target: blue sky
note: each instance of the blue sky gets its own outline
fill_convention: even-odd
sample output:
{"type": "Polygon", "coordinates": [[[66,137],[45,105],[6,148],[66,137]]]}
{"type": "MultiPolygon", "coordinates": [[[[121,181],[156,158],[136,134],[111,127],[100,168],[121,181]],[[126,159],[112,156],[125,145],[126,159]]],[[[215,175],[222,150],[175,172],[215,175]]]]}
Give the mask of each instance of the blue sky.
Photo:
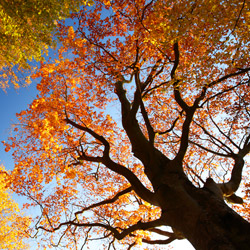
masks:
{"type": "MultiPolygon", "coordinates": [[[[8,136],[11,130],[11,125],[16,122],[16,114],[23,110],[27,108],[29,103],[36,97],[36,84],[32,83],[29,87],[22,87],[16,90],[12,86],[8,89],[7,89],[6,93],[0,88],[0,113],[1,117],[0,128],[0,141],[7,141],[8,136]]],[[[11,151],[7,153],[5,152],[3,144],[1,142],[0,147],[0,163],[4,165],[6,169],[13,169],[13,163],[11,155],[11,151]]]]}

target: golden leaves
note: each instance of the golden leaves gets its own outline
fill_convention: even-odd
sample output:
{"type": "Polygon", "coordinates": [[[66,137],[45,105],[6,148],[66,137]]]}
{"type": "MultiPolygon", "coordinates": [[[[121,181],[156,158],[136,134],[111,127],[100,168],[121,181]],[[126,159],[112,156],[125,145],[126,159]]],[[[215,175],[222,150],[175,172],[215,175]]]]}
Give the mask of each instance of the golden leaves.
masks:
{"type": "Polygon", "coordinates": [[[5,170],[3,166],[0,166],[0,195],[1,199],[0,200],[0,249],[17,250],[21,250],[28,249],[28,245],[24,244],[27,237],[26,232],[28,225],[29,227],[30,222],[28,217],[22,216],[18,207],[18,204],[14,202],[10,195],[10,191],[7,186],[9,186],[8,182],[10,182],[10,177],[5,170]]]}
{"type": "Polygon", "coordinates": [[[68,31],[68,38],[70,39],[74,39],[75,36],[74,29],[72,26],[69,26],[68,31]]]}
{"type": "Polygon", "coordinates": [[[0,18],[1,22],[0,29],[0,80],[0,87],[6,89],[11,82],[18,89],[20,82],[25,79],[19,79],[21,74],[19,73],[24,71],[25,75],[32,68],[30,63],[32,60],[41,61],[44,53],[47,53],[49,47],[55,45],[54,34],[59,25],[57,21],[64,19],[70,16],[70,11],[78,11],[81,5],[90,5],[94,2],[86,0],[67,0],[62,3],[55,0],[46,0],[42,1],[38,0],[26,1],[18,1],[10,0],[10,1],[2,3],[0,7],[0,18]]]}
{"type": "MultiPolygon", "coordinates": [[[[190,1],[152,1],[153,6],[146,6],[144,1],[115,1],[110,6],[110,1],[97,1],[93,8],[85,8],[72,16],[80,21],[76,31],[73,26],[60,24],[60,38],[62,42],[58,58],[51,62],[43,62],[32,78],[42,78],[37,87],[39,94],[29,107],[18,115],[20,123],[14,131],[15,135],[10,139],[14,142],[5,145],[7,151],[14,147],[15,168],[13,172],[13,181],[18,192],[31,194],[35,200],[43,203],[46,213],[55,227],[66,218],[72,218],[74,212],[98,201],[108,199],[128,185],[127,180],[122,176],[116,175],[101,164],[100,160],[106,152],[100,137],[104,137],[110,144],[109,154],[111,159],[123,165],[133,172],[148,189],[152,190],[152,186],[144,171],[142,163],[133,155],[129,139],[120,121],[124,111],[120,109],[121,103],[116,99],[115,86],[120,80],[123,94],[119,96],[125,104],[125,108],[136,113],[140,108],[143,115],[138,111],[135,121],[147,141],[150,127],[145,118],[146,114],[155,133],[155,147],[172,160],[179,148],[185,120],[188,115],[175,100],[174,89],[180,91],[180,98],[191,108],[203,87],[228,71],[233,56],[239,56],[243,51],[235,53],[236,48],[234,43],[222,43],[221,38],[226,35],[233,19],[221,9],[219,1],[213,0],[212,11],[219,21],[216,25],[207,12],[208,6],[203,2],[198,6],[190,6],[190,1]],[[180,55],[176,78],[171,80],[171,71],[176,59],[172,44],[178,40],[180,55]],[[139,94],[143,96],[138,104],[139,94]],[[71,125],[65,123],[71,119],[71,125]],[[179,84],[174,85],[178,78],[179,84]],[[222,68],[220,63],[225,64],[222,68]],[[101,13],[103,7],[105,12],[101,13]]],[[[133,193],[121,197],[112,204],[101,206],[79,216],[78,221],[106,221],[118,228],[127,228],[141,220],[146,222],[159,217],[161,210],[141,200],[133,193]]],[[[212,125],[210,115],[219,119],[220,110],[226,106],[233,110],[230,106],[238,94],[242,98],[244,92],[249,92],[247,88],[238,93],[217,95],[229,88],[234,89],[234,83],[228,81],[210,89],[207,95],[211,105],[211,110],[202,106],[198,109],[190,126],[190,137],[195,142],[200,141],[212,147],[213,140],[218,145],[215,139],[209,140],[206,134],[197,123],[212,133],[216,130],[216,125],[212,125]]],[[[203,176],[208,167],[216,170],[221,167],[219,163],[204,162],[209,156],[191,143],[185,159],[185,169],[194,179],[195,184],[200,182],[195,179],[199,173],[203,176]]],[[[45,215],[40,221],[41,225],[52,227],[45,215]]],[[[136,231],[138,245],[145,233],[136,231]]],[[[231,70],[235,70],[237,64],[233,63],[231,70]]],[[[227,128],[225,119],[222,124],[227,128]]],[[[247,55],[247,47],[243,54],[247,55]]],[[[239,63],[245,62],[239,58],[239,63]]],[[[250,103],[246,97],[245,103],[250,103]]],[[[31,19],[29,25],[33,24],[31,19]]]]}

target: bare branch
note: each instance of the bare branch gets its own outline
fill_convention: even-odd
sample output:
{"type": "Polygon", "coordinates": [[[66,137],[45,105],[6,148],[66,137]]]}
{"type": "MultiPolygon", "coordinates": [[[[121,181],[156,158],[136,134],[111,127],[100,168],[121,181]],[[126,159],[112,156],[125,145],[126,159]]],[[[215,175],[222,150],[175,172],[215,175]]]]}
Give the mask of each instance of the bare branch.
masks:
{"type": "MultiPolygon", "coordinates": [[[[221,149],[228,154],[228,157],[233,157],[231,156],[235,155],[231,148],[229,147],[224,143],[220,140],[218,139],[214,136],[207,130],[201,125],[196,122],[194,123],[201,128],[204,132],[204,133],[210,137],[213,141],[210,141],[219,148],[221,149]],[[220,146],[215,142],[217,142],[222,146],[220,146]],[[224,148],[220,147],[223,146],[224,148]]],[[[203,147],[197,143],[196,143],[196,145],[202,148],[203,147]]],[[[210,151],[214,153],[216,152],[212,150],[212,151],[208,149],[207,151],[210,151]]],[[[223,156],[227,156],[225,155],[223,154],[223,156]]],[[[204,150],[205,148],[205,147],[203,148],[204,150]]],[[[195,144],[194,142],[191,143],[194,143],[195,144]]]]}
{"type": "Polygon", "coordinates": [[[242,178],[242,171],[245,163],[242,157],[239,157],[237,154],[234,159],[235,161],[231,176],[231,178],[228,182],[220,184],[218,184],[222,191],[225,196],[231,196],[233,193],[237,191],[240,185],[242,178]]]}
{"type": "Polygon", "coordinates": [[[222,82],[230,78],[241,75],[242,74],[246,73],[250,71],[250,68],[246,68],[244,69],[238,69],[239,71],[226,75],[208,84],[208,87],[212,87],[218,83],[222,82]]]}
{"type": "Polygon", "coordinates": [[[102,163],[108,168],[113,171],[123,176],[127,179],[138,196],[145,200],[153,205],[158,205],[158,203],[155,198],[155,194],[149,190],[143,185],[135,174],[130,170],[119,164],[114,162],[108,157],[105,157],[102,163]]]}
{"type": "Polygon", "coordinates": [[[180,117],[183,113],[183,111],[181,111],[180,114],[174,121],[170,128],[162,132],[158,131],[155,132],[160,135],[161,135],[171,132],[174,128],[177,122],[180,118],[180,117]]]}
{"type": "Polygon", "coordinates": [[[154,205],[157,205],[156,201],[154,197],[154,193],[153,193],[144,186],[133,172],[127,168],[111,160],[109,154],[110,146],[108,142],[104,137],[99,135],[89,128],[83,126],[76,123],[68,118],[66,118],[66,122],[67,122],[76,128],[89,133],[90,134],[96,139],[103,143],[104,147],[105,146],[104,150],[103,155],[102,157],[95,157],[86,155],[83,151],[81,154],[81,160],[84,160],[92,162],[98,162],[102,163],[109,169],[116,173],[121,175],[125,177],[131,185],[133,189],[141,198],[154,205]]]}
{"type": "Polygon", "coordinates": [[[119,199],[119,197],[132,191],[132,188],[130,187],[127,188],[117,193],[113,198],[107,199],[103,201],[96,203],[82,209],[83,210],[78,211],[75,213],[75,217],[80,214],[83,213],[83,212],[91,209],[97,207],[104,205],[110,204],[114,202],[119,199]]]}
{"type": "Polygon", "coordinates": [[[140,100],[141,98],[140,103],[141,111],[146,125],[149,138],[149,140],[152,145],[154,144],[155,133],[150,121],[146,110],[142,99],[141,97],[140,100]]]}
{"type": "Polygon", "coordinates": [[[101,223],[81,223],[77,222],[74,220],[64,222],[59,224],[58,226],[51,229],[46,228],[42,226],[37,227],[37,230],[40,229],[44,230],[48,232],[53,232],[57,231],[63,227],[66,226],[89,227],[100,227],[105,229],[111,232],[116,239],[120,240],[124,238],[131,233],[137,230],[147,230],[147,229],[163,225],[163,223],[160,219],[156,219],[156,220],[148,222],[143,222],[139,221],[135,224],[125,229],[124,229],[120,232],[115,228],[109,225],[101,223]]]}
{"type": "Polygon", "coordinates": [[[93,137],[99,141],[105,146],[104,153],[104,154],[108,154],[110,149],[110,146],[107,140],[102,136],[101,136],[95,132],[91,129],[89,128],[76,123],[68,118],[66,118],[65,121],[70,124],[74,127],[81,130],[86,132],[93,136],[93,137]]]}
{"type": "Polygon", "coordinates": [[[179,64],[179,51],[178,42],[175,42],[174,45],[174,49],[175,59],[173,67],[170,74],[171,75],[171,79],[175,79],[175,75],[177,68],[179,64]]]}
{"type": "Polygon", "coordinates": [[[189,142],[193,144],[206,151],[219,156],[226,157],[230,157],[231,159],[232,155],[228,154],[223,154],[218,152],[205,147],[193,141],[189,140],[189,142]]]}

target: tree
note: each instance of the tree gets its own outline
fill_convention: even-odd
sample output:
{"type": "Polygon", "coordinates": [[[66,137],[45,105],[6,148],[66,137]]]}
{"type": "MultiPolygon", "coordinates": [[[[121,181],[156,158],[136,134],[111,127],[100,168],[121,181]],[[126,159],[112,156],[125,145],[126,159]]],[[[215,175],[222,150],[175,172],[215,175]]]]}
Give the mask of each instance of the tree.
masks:
{"type": "Polygon", "coordinates": [[[5,89],[10,81],[15,87],[19,87],[19,82],[18,71],[20,77],[20,72],[31,69],[31,64],[29,63],[33,60],[40,61],[42,58],[42,54],[46,52],[49,47],[53,45],[53,36],[56,29],[57,20],[64,19],[69,16],[71,11],[75,11],[79,10],[80,4],[86,4],[88,1],[76,0],[78,1],[66,0],[59,1],[55,0],[29,0],[25,1],[19,0],[2,0],[0,6],[0,72],[0,87],[5,89]]]}
{"type": "Polygon", "coordinates": [[[10,195],[8,188],[8,184],[10,180],[8,174],[5,170],[3,166],[0,166],[0,198],[1,196],[0,205],[0,248],[4,250],[6,249],[11,250],[17,250],[28,249],[28,245],[25,243],[25,239],[27,240],[28,236],[25,232],[29,225],[29,218],[21,215],[18,206],[18,204],[13,201],[10,195]]]}
{"type": "Polygon", "coordinates": [[[71,17],[77,22],[74,27],[59,23],[58,27],[63,45],[59,50],[59,58],[53,62],[41,63],[40,70],[32,77],[42,77],[37,87],[40,93],[27,110],[22,111],[18,116],[20,124],[15,127],[15,134],[6,145],[6,149],[14,149],[15,168],[12,173],[13,185],[17,192],[30,198],[32,205],[40,207],[42,212],[35,225],[34,231],[44,232],[44,241],[49,238],[53,245],[76,249],[97,237],[115,248],[118,241],[129,249],[143,242],[150,244],[167,244],[176,239],[187,238],[196,249],[248,249],[250,244],[249,205],[249,186],[247,155],[250,151],[249,110],[249,12],[249,2],[234,0],[223,1],[214,0],[201,2],[183,1],[121,1],[96,1],[94,6],[84,8],[71,17]],[[245,196],[241,198],[236,192],[240,185],[245,196]],[[152,234],[164,236],[164,239],[152,238],[152,234]],[[233,203],[234,210],[229,206],[229,202],[233,203]],[[165,229],[171,227],[172,231],[165,229]]]}

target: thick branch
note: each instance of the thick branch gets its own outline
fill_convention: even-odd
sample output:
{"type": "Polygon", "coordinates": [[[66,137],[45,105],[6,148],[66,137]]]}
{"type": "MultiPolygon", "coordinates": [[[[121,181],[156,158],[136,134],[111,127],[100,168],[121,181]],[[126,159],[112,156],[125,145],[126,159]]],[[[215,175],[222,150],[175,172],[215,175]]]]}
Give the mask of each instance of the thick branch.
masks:
{"type": "Polygon", "coordinates": [[[196,109],[192,109],[187,112],[186,110],[186,118],[183,124],[182,130],[181,139],[180,147],[176,156],[175,159],[177,162],[181,162],[183,160],[187,150],[189,142],[189,136],[191,121],[192,123],[194,113],[196,109]]]}
{"type": "Polygon", "coordinates": [[[174,45],[174,49],[175,59],[173,67],[170,74],[171,75],[171,79],[175,79],[175,75],[177,68],[179,64],[179,51],[178,42],[175,42],[174,45]]]}
{"type": "Polygon", "coordinates": [[[222,191],[225,196],[230,196],[234,194],[238,189],[240,185],[242,178],[242,172],[244,165],[244,161],[242,157],[237,156],[236,158],[235,156],[235,161],[231,176],[231,178],[228,182],[220,184],[218,184],[222,191]]]}
{"type": "Polygon", "coordinates": [[[115,172],[123,176],[127,179],[138,196],[145,200],[153,205],[158,205],[158,204],[155,198],[155,194],[153,193],[144,186],[133,172],[127,168],[119,164],[112,161],[109,157],[105,157],[103,160],[103,164],[108,168],[114,172],[115,172]]]}
{"type": "Polygon", "coordinates": [[[71,120],[67,117],[66,117],[65,121],[69,124],[70,124],[74,127],[81,130],[86,132],[93,136],[93,137],[99,141],[105,146],[104,153],[108,154],[110,149],[110,146],[107,140],[102,136],[98,134],[91,129],[87,127],[81,125],[71,120]]]}
{"type": "Polygon", "coordinates": [[[174,237],[170,237],[170,238],[163,240],[152,240],[142,239],[142,242],[149,244],[154,244],[152,245],[159,244],[168,244],[177,239],[174,237]]]}
{"type": "Polygon", "coordinates": [[[140,104],[141,110],[146,126],[149,138],[150,143],[153,145],[154,143],[155,133],[150,121],[146,110],[142,99],[141,97],[140,104]]]}
{"type": "Polygon", "coordinates": [[[110,146],[108,142],[104,137],[99,135],[92,130],[88,128],[78,124],[68,118],[66,118],[66,122],[77,128],[90,134],[96,139],[100,141],[104,145],[104,149],[103,156],[101,157],[96,157],[88,156],[82,152],[81,156],[81,160],[84,160],[92,162],[100,162],[104,164],[107,168],[116,173],[125,177],[131,185],[133,189],[137,194],[140,197],[146,201],[154,205],[158,205],[154,198],[154,193],[153,193],[144,186],[133,172],[127,168],[111,160],[109,154],[110,146]]]}
{"type": "Polygon", "coordinates": [[[126,96],[126,92],[123,87],[123,82],[118,81],[116,84],[116,93],[121,103],[122,113],[122,123],[127,135],[128,136],[132,146],[132,151],[137,158],[142,162],[145,168],[145,171],[150,170],[147,173],[149,179],[153,178],[154,173],[158,173],[158,169],[154,168],[149,170],[150,163],[154,161],[155,166],[161,166],[163,161],[169,160],[161,152],[153,147],[152,143],[150,143],[143,133],[141,129],[138,121],[136,115],[141,104],[141,106],[145,121],[151,138],[155,137],[154,136],[153,128],[151,126],[147,115],[142,105],[141,100],[141,94],[140,90],[141,84],[139,77],[139,69],[136,68],[134,73],[136,84],[136,90],[134,96],[134,101],[131,109],[131,103],[127,100],[126,96]],[[155,158],[159,163],[159,164],[155,162],[155,158]]]}
{"type": "Polygon", "coordinates": [[[175,234],[167,231],[162,230],[158,228],[153,228],[146,230],[148,231],[162,235],[167,237],[171,237],[175,236],[175,234]]]}
{"type": "Polygon", "coordinates": [[[128,115],[130,111],[130,107],[131,105],[126,96],[126,91],[123,86],[124,82],[125,84],[125,79],[123,78],[119,80],[118,80],[115,85],[115,90],[117,95],[119,99],[121,104],[122,114],[123,117],[128,115]]]}

